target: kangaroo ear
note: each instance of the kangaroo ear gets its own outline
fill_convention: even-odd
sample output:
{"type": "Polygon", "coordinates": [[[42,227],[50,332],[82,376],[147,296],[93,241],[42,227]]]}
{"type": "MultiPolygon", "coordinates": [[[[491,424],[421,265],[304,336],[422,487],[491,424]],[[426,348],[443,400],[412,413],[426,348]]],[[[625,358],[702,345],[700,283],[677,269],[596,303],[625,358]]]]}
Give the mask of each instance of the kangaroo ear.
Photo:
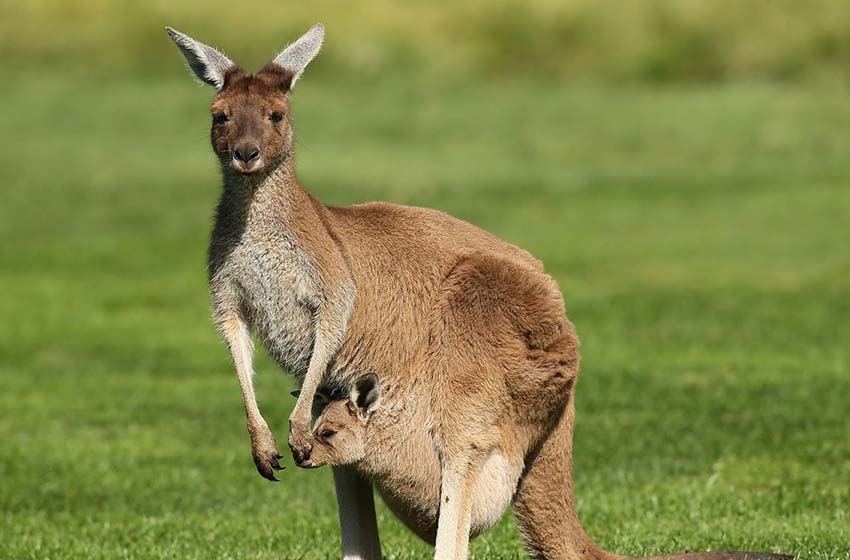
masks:
{"type": "Polygon", "coordinates": [[[372,372],[362,376],[353,382],[350,389],[349,400],[349,406],[357,412],[359,418],[363,421],[368,420],[372,413],[376,410],[379,405],[381,392],[378,377],[372,372]]]}
{"type": "Polygon", "coordinates": [[[168,35],[180,50],[185,58],[191,72],[202,82],[214,86],[219,92],[224,86],[224,77],[226,72],[235,65],[230,59],[215,49],[169,27],[165,27],[168,35]]]}
{"type": "Polygon", "coordinates": [[[321,23],[317,23],[296,41],[288,46],[274,58],[273,63],[283,68],[292,74],[292,78],[289,87],[292,88],[306,67],[318,53],[321,47],[324,36],[324,27],[321,23]]]}

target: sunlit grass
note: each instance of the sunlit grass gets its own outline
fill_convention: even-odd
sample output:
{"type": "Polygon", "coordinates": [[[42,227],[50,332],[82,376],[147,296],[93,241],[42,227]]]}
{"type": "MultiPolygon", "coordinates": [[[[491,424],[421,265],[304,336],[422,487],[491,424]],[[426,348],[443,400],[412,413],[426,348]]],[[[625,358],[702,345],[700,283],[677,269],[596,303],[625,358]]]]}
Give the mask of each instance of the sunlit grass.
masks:
{"type": "MultiPolygon", "coordinates": [[[[423,83],[408,75],[341,82],[322,75],[301,80],[294,100],[301,181],[329,204],[381,199],[445,209],[525,247],[541,257],[560,283],[583,342],[583,372],[577,395],[576,478],[580,511],[591,534],[606,546],[629,555],[704,549],[784,550],[812,560],[850,559],[850,430],[848,364],[850,300],[850,105],[843,90],[746,84],[710,88],[570,87],[551,81],[423,83]]],[[[175,72],[174,80],[143,74],[102,80],[38,73],[15,75],[0,91],[2,201],[0,211],[0,558],[324,558],[337,556],[338,532],[331,480],[326,471],[285,470],[278,486],[257,477],[250,456],[239,391],[226,353],[209,322],[204,253],[219,182],[206,139],[208,92],[175,72]]],[[[258,379],[261,407],[280,441],[284,443],[291,382],[261,356],[258,379]]],[[[427,558],[431,553],[381,507],[379,524],[389,558],[427,558]]],[[[513,558],[522,545],[510,517],[472,546],[477,558],[513,558]]]]}

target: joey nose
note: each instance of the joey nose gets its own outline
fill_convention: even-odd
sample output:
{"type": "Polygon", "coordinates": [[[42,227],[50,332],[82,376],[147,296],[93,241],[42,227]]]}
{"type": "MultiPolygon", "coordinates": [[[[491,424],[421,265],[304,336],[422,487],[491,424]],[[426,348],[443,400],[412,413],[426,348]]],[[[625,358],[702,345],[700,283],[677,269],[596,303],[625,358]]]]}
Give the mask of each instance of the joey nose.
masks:
{"type": "Polygon", "coordinates": [[[260,151],[258,146],[254,144],[239,144],[234,150],[234,158],[244,163],[250,163],[260,157],[260,151]]]}
{"type": "Polygon", "coordinates": [[[312,446],[302,450],[293,450],[294,460],[298,466],[303,466],[310,461],[311,454],[312,450],[312,446]]]}

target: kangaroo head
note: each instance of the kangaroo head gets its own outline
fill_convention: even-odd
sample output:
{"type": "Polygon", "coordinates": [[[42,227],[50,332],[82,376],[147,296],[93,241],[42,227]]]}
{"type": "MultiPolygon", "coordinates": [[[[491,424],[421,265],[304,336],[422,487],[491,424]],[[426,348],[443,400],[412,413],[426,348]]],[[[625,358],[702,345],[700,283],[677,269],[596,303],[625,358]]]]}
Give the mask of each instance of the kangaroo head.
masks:
{"type": "Polygon", "coordinates": [[[293,139],[292,123],[289,117],[289,94],[303,71],[320,49],[324,34],[324,27],[317,23],[301,37],[286,48],[256,74],[250,74],[219,51],[171,28],[166,28],[169,35],[183,54],[192,73],[203,83],[213,86],[217,92],[211,107],[212,118],[211,133],[212,146],[225,171],[248,175],[273,168],[283,162],[292,151],[293,139]]]}
{"type": "Polygon", "coordinates": [[[315,422],[314,435],[314,445],[309,458],[299,466],[310,468],[318,467],[327,464],[335,466],[353,464],[362,460],[366,452],[366,432],[370,418],[379,405],[380,399],[380,385],[376,374],[369,373],[355,380],[350,387],[349,398],[331,401],[324,409],[315,422]]]}

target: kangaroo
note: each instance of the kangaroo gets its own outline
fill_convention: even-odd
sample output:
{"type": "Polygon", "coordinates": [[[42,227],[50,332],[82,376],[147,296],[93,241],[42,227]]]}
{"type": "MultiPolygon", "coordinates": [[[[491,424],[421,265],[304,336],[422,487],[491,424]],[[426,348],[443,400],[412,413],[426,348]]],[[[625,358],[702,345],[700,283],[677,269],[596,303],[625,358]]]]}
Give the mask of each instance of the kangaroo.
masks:
{"type": "MultiPolygon", "coordinates": [[[[572,393],[578,370],[578,341],[556,284],[532,255],[470,224],[434,210],[381,203],[336,207],[324,205],[298,184],[289,97],[295,85],[322,45],[325,29],[318,23],[253,75],[220,52],[168,27],[167,31],[198,80],[216,89],[212,105],[211,144],[220,162],[223,184],[209,249],[209,281],[214,321],[231,353],[242,392],[253,459],[259,473],[270,481],[281,468],[276,442],[257,405],[253,385],[253,332],[280,367],[292,373],[302,390],[290,417],[289,445],[296,463],[309,464],[315,443],[310,427],[314,399],[319,386],[341,392],[364,372],[377,372],[387,403],[406,393],[415,401],[424,431],[418,433],[433,449],[439,481],[434,543],[436,560],[465,559],[474,515],[480,520],[474,497],[489,472],[498,477],[499,495],[492,501],[501,507],[510,495],[527,548],[538,558],[574,560],[616,558],[595,545],[582,530],[574,508],[570,467],[574,404],[572,393]],[[549,378],[563,378],[554,394],[545,391],[549,378]]],[[[379,560],[381,553],[370,481],[350,466],[337,466],[333,471],[340,516],[343,558],[379,560]]],[[[710,558],[768,558],[772,556],[735,555],[710,558]]]]}

